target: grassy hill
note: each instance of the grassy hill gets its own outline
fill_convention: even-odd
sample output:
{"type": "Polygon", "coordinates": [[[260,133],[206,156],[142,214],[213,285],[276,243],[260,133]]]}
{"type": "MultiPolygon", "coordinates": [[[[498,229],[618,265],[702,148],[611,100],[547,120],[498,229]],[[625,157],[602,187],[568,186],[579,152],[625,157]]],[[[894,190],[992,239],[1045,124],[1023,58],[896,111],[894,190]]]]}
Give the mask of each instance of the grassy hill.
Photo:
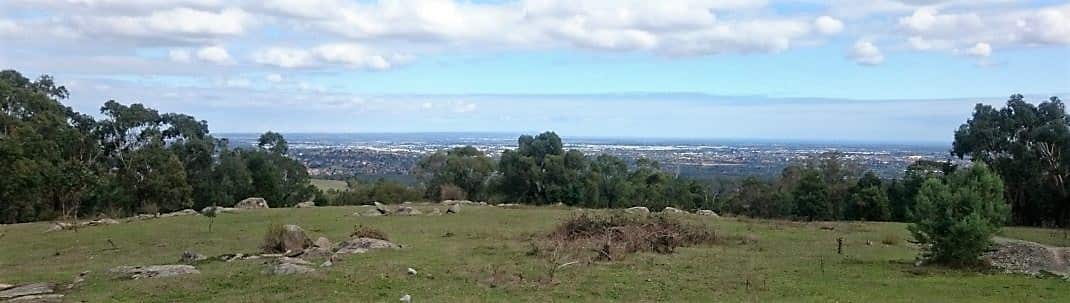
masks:
{"type": "MultiPolygon", "coordinates": [[[[683,248],[670,255],[640,253],[617,261],[580,264],[559,269],[550,283],[546,278],[554,265],[545,259],[529,255],[532,235],[545,233],[574,210],[559,208],[524,208],[466,207],[459,215],[364,217],[351,216],[359,207],[324,207],[305,209],[274,209],[219,215],[210,234],[205,216],[174,217],[46,233],[47,222],[0,226],[0,284],[47,281],[66,283],[81,271],[91,271],[84,285],[67,293],[69,301],[118,302],[394,302],[407,293],[417,302],[627,301],[632,302],[683,301],[706,302],[716,301],[889,302],[1070,302],[1070,283],[1056,279],[1038,279],[1025,276],[913,266],[916,250],[900,239],[909,239],[903,223],[802,223],[683,215],[684,220],[705,225],[723,239],[722,243],[683,248]],[[263,274],[264,260],[214,262],[197,266],[202,274],[160,279],[125,280],[111,276],[107,269],[121,265],[175,264],[184,250],[192,250],[209,256],[236,252],[255,253],[270,223],[299,224],[314,238],[323,235],[336,242],[345,239],[357,224],[380,229],[405,248],[350,256],[309,275],[275,276],[263,274]],[[836,254],[836,238],[845,237],[844,255],[836,254]],[[410,266],[420,272],[415,276],[405,273],[410,266]],[[881,244],[886,239],[895,245],[881,244]]],[[[1018,234],[1036,235],[1044,231],[1015,230],[1018,234]]]]}

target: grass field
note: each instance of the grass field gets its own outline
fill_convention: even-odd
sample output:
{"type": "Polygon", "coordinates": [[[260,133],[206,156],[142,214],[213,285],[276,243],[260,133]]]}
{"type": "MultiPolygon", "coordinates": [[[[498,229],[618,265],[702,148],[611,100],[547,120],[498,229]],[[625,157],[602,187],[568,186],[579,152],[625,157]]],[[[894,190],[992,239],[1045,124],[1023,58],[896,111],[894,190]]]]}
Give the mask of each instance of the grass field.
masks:
{"type": "MultiPolygon", "coordinates": [[[[552,208],[507,209],[488,207],[466,207],[459,215],[398,217],[351,217],[358,207],[322,207],[305,209],[273,209],[218,216],[211,234],[207,231],[207,218],[196,216],[176,217],[47,233],[45,223],[0,226],[0,284],[45,281],[68,282],[80,271],[92,271],[85,285],[68,293],[70,301],[103,302],[396,302],[403,294],[411,294],[414,302],[600,302],[611,301],[648,302],[680,301],[811,302],[1070,302],[1070,282],[1016,275],[913,266],[916,250],[904,241],[909,237],[902,223],[823,223],[834,226],[833,230],[820,229],[818,224],[683,215],[686,220],[705,225],[726,240],[719,244],[682,248],[672,255],[639,254],[611,263],[580,264],[559,270],[553,282],[546,282],[551,265],[546,259],[528,255],[531,235],[547,232],[558,221],[575,210],[552,208]],[[237,252],[255,252],[269,223],[299,224],[314,237],[325,236],[334,241],[344,240],[355,224],[376,227],[406,248],[351,256],[311,275],[271,276],[261,273],[265,266],[261,259],[199,265],[202,274],[162,279],[124,280],[109,276],[107,269],[120,265],[174,264],[187,248],[209,256],[237,252]],[[845,237],[844,255],[836,254],[836,238],[845,237]],[[901,239],[894,246],[880,243],[885,239],[901,239]],[[421,272],[414,277],[405,273],[409,266],[421,272]]],[[[1023,234],[1044,237],[1044,232],[1013,229],[1010,235],[1023,234]]]]}
{"type": "Polygon", "coordinates": [[[319,179],[310,179],[312,185],[323,191],[327,191],[332,189],[342,191],[347,189],[348,184],[344,181],[337,180],[319,179]]]}

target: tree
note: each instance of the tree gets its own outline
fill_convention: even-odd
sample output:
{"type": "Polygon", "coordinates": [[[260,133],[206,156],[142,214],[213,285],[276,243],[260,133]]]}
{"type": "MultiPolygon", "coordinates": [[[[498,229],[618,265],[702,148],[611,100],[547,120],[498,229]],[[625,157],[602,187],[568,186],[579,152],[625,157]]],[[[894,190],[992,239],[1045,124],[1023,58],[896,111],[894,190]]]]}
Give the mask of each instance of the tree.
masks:
{"type": "Polygon", "coordinates": [[[978,162],[969,169],[956,172],[943,179],[931,178],[920,188],[917,198],[914,224],[908,226],[909,230],[917,242],[924,244],[923,257],[932,262],[955,265],[970,264],[978,261],[978,257],[989,247],[991,236],[995,234],[1009,216],[1009,210],[1004,201],[1004,186],[999,176],[991,171],[985,164],[978,162]]]}
{"type": "Polygon", "coordinates": [[[834,219],[832,203],[829,199],[828,187],[819,171],[813,170],[805,170],[798,184],[792,193],[796,211],[795,215],[808,220],[829,220],[834,219]]]}
{"type": "Polygon", "coordinates": [[[258,147],[269,151],[273,153],[278,154],[285,155],[288,151],[288,144],[284,137],[281,134],[274,132],[269,131],[264,133],[259,137],[258,142],[258,147]]]}
{"type": "Polygon", "coordinates": [[[467,197],[478,200],[486,199],[485,186],[488,179],[494,171],[494,161],[482,152],[471,146],[465,146],[443,151],[436,152],[424,157],[419,161],[414,169],[414,173],[427,183],[427,196],[437,200],[441,200],[441,190],[444,185],[452,185],[461,188],[467,197]]]}
{"type": "Polygon", "coordinates": [[[1053,97],[1035,106],[1025,101],[1022,95],[1011,95],[1004,108],[997,109],[987,105],[977,104],[972,117],[956,131],[952,152],[960,158],[968,157],[975,161],[984,162],[1001,176],[1006,186],[1006,198],[1011,204],[1014,222],[1029,225],[1043,225],[1049,223],[1070,224],[1070,185],[1065,181],[1070,175],[1070,118],[1066,114],[1065,106],[1059,98],[1053,97]]]}
{"type": "Polygon", "coordinates": [[[891,212],[887,195],[885,190],[882,185],[882,181],[874,172],[870,171],[864,174],[858,181],[855,186],[850,189],[851,194],[845,215],[845,219],[858,219],[874,221],[883,221],[891,219],[891,212]]]}

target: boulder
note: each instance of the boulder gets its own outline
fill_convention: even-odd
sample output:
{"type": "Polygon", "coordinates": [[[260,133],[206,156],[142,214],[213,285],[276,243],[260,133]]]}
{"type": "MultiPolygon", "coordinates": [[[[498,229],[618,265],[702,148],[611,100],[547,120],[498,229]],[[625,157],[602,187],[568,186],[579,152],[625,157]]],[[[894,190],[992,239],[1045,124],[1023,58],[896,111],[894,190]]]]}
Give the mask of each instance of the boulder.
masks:
{"type": "Polygon", "coordinates": [[[151,278],[160,278],[191,274],[197,274],[201,273],[193,266],[189,265],[153,265],[149,266],[121,266],[113,268],[109,271],[134,279],[151,278]]]}
{"type": "Polygon", "coordinates": [[[93,220],[80,223],[80,225],[85,226],[91,226],[110,225],[117,224],[121,223],[117,220],[108,218],[100,218],[102,219],[93,220]]]}
{"type": "Polygon", "coordinates": [[[251,197],[245,199],[238,202],[234,207],[240,209],[263,209],[270,208],[267,203],[265,199],[257,197],[251,197]]]}
{"type": "Polygon", "coordinates": [[[377,202],[373,202],[376,211],[377,211],[382,215],[386,215],[391,213],[389,207],[381,203],[376,201],[377,202]]]}
{"type": "Polygon", "coordinates": [[[320,248],[331,249],[333,245],[333,244],[328,238],[322,237],[318,237],[313,243],[314,247],[320,248]]]}
{"type": "Polygon", "coordinates": [[[32,295],[19,297],[5,301],[5,303],[59,303],[63,302],[64,294],[45,294],[41,295],[32,295]]]}
{"type": "Polygon", "coordinates": [[[0,283],[0,291],[5,290],[11,288],[12,288],[16,285],[0,283]]]}
{"type": "Polygon", "coordinates": [[[673,207],[665,207],[662,211],[662,213],[678,214],[679,213],[685,213],[687,212],[673,207]]]}
{"type": "Polygon", "coordinates": [[[625,209],[625,212],[631,214],[649,214],[650,212],[648,208],[640,206],[636,207],[633,207],[625,209]]]}
{"type": "Polygon", "coordinates": [[[413,207],[405,206],[400,206],[395,213],[401,215],[419,215],[423,213],[419,210],[413,207]]]}
{"type": "Polygon", "coordinates": [[[179,263],[186,264],[193,264],[202,261],[209,259],[207,257],[201,254],[191,251],[184,251],[180,258],[179,263]]]}
{"type": "Polygon", "coordinates": [[[370,210],[365,211],[362,213],[359,211],[354,213],[353,215],[356,216],[370,216],[368,217],[375,216],[381,216],[385,215],[378,210],[374,209],[370,209],[370,210]]]}
{"type": "Polygon", "coordinates": [[[438,216],[443,215],[443,213],[441,209],[436,207],[431,209],[433,210],[427,215],[434,216],[438,216]]]}
{"type": "Polygon", "coordinates": [[[391,242],[379,239],[367,238],[355,238],[339,243],[336,254],[356,254],[365,253],[370,250],[379,249],[394,249],[401,248],[401,246],[391,242]]]}
{"type": "Polygon", "coordinates": [[[284,252],[300,252],[307,248],[311,247],[312,243],[311,239],[306,234],[302,228],[296,225],[289,224],[283,226],[283,231],[280,237],[281,247],[277,247],[284,252]]]}
{"type": "Polygon", "coordinates": [[[459,204],[452,204],[447,208],[446,213],[451,214],[458,214],[461,210],[461,205],[459,204]]]}
{"type": "Polygon", "coordinates": [[[715,212],[711,210],[707,210],[704,209],[696,211],[696,214],[706,216],[719,217],[719,215],[715,212]]]}
{"type": "Polygon", "coordinates": [[[237,213],[239,209],[235,208],[231,208],[215,206],[209,206],[202,209],[201,214],[203,215],[207,215],[207,214],[212,212],[216,215],[227,213],[237,213]]]}
{"type": "Polygon", "coordinates": [[[25,296],[35,295],[50,294],[54,292],[55,285],[50,283],[32,283],[9,288],[0,292],[0,299],[8,299],[25,296]]]}
{"type": "Polygon", "coordinates": [[[55,222],[45,231],[48,232],[58,231],[72,229],[77,227],[77,225],[65,222],[55,222]]]}
{"type": "Polygon", "coordinates": [[[305,202],[296,203],[295,208],[311,208],[316,206],[314,201],[307,201],[305,202]]]}

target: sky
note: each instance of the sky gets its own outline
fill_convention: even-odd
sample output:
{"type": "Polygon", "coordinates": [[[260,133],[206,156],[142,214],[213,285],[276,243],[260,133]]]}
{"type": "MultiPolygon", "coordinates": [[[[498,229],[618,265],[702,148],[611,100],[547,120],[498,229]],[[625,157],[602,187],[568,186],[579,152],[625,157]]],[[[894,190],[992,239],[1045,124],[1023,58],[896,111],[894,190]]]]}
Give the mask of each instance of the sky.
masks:
{"type": "Polygon", "coordinates": [[[4,0],[0,2],[0,69],[16,69],[31,78],[48,73],[72,92],[67,104],[82,112],[97,113],[102,102],[142,103],[165,112],[183,112],[208,121],[213,132],[532,132],[552,130],[566,136],[698,138],[896,142],[951,142],[954,130],[968,118],[975,103],[1001,105],[1010,94],[1021,93],[1033,102],[1070,96],[1070,3],[1063,1],[963,0],[616,0],[530,0],[508,1],[410,0],[353,1],[339,0],[140,0],[4,0]]]}

